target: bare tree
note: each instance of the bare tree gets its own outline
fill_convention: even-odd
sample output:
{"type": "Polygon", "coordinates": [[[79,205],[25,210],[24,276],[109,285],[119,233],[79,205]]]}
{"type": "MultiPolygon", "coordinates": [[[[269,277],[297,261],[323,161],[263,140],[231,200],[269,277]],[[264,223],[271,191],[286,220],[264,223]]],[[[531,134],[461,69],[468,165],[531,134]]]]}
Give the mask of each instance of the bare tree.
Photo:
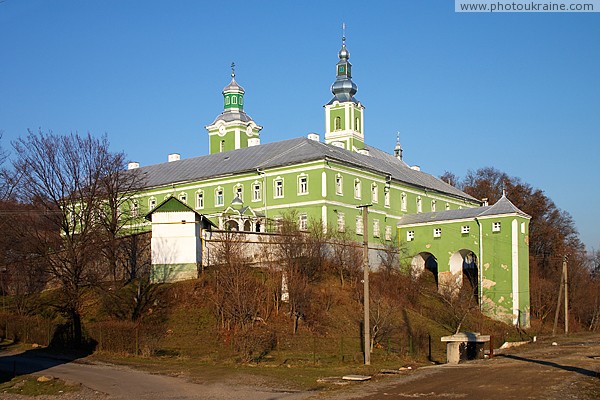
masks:
{"type": "Polygon", "coordinates": [[[104,182],[120,165],[115,162],[115,155],[110,152],[107,136],[97,139],[88,134],[84,136],[73,134],[62,136],[49,133],[29,131],[28,135],[12,143],[16,153],[14,168],[21,176],[19,191],[21,198],[43,211],[44,224],[18,227],[35,243],[35,253],[44,259],[48,272],[60,287],[60,299],[57,305],[69,317],[74,345],[82,344],[82,328],[81,317],[82,301],[85,288],[96,283],[106,275],[101,262],[101,243],[99,239],[102,235],[99,213],[103,206],[104,182]]]}

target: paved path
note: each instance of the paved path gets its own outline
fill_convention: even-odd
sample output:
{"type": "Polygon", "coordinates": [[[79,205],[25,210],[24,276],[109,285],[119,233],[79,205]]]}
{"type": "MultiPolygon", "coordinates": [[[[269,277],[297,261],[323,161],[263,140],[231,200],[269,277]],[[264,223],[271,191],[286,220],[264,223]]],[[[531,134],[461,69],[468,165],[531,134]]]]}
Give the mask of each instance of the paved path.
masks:
{"type": "Polygon", "coordinates": [[[11,372],[16,365],[16,374],[26,374],[51,375],[66,381],[81,383],[93,391],[87,393],[86,398],[92,398],[95,390],[98,399],[125,399],[132,400],[143,399],[147,400],[162,399],[184,400],[189,399],[207,399],[214,400],[242,398],[246,400],[294,400],[307,398],[314,393],[281,391],[269,388],[259,388],[244,386],[243,383],[232,385],[220,383],[199,385],[189,382],[181,378],[152,374],[122,366],[98,363],[91,363],[75,360],[65,361],[39,356],[39,353],[26,352],[17,354],[8,354],[0,356],[0,370],[11,372]]]}

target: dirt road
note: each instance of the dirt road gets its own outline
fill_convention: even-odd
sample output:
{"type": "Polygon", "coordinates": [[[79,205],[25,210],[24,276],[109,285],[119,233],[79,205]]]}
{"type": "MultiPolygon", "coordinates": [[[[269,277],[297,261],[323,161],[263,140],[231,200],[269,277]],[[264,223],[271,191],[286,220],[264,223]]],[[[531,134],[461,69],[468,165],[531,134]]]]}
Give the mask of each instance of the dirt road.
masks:
{"type": "Polygon", "coordinates": [[[449,365],[421,368],[406,376],[399,376],[332,395],[331,399],[395,399],[412,398],[435,399],[484,399],[488,400],[533,399],[567,400],[574,399],[600,399],[600,335],[579,340],[571,338],[563,339],[555,346],[549,341],[527,345],[510,350],[489,360],[480,360],[454,366],[449,365]]]}
{"type": "MultiPolygon", "coordinates": [[[[17,373],[49,374],[67,381],[81,383],[86,387],[81,392],[55,397],[62,400],[171,399],[235,399],[254,400],[279,399],[292,400],[312,398],[333,400],[360,399],[397,399],[412,398],[435,399],[472,399],[501,400],[520,399],[581,400],[600,399],[600,335],[593,336],[562,338],[555,347],[550,340],[515,348],[490,360],[481,360],[453,366],[445,365],[420,368],[405,375],[374,379],[374,382],[354,384],[339,391],[318,393],[284,391],[276,388],[254,387],[242,382],[226,381],[199,385],[180,378],[151,374],[126,367],[99,363],[87,363],[85,359],[68,362],[41,357],[35,354],[4,354],[0,356],[0,369],[8,370],[16,366],[17,373]]],[[[0,393],[0,399],[24,399],[20,396],[0,393]]]]}

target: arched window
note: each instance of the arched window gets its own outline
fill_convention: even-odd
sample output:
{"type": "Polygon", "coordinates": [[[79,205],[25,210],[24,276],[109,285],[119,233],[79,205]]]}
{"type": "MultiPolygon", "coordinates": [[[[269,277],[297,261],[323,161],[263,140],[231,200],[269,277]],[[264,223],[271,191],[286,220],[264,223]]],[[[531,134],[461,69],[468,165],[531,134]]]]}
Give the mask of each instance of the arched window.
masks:
{"type": "Polygon", "coordinates": [[[418,196],[416,200],[417,212],[417,213],[421,213],[422,211],[422,200],[420,196],[418,196]]]}
{"type": "Polygon", "coordinates": [[[221,140],[220,143],[220,152],[224,152],[225,148],[225,140],[221,140]]]}
{"type": "Polygon", "coordinates": [[[357,117],[355,121],[355,129],[357,132],[361,132],[360,118],[357,117]]]}
{"type": "Polygon", "coordinates": [[[337,116],[334,121],[334,130],[337,131],[342,129],[341,126],[341,117],[337,116]]]}
{"type": "Polygon", "coordinates": [[[358,179],[357,178],[354,182],[354,197],[357,199],[361,199],[361,191],[362,193],[361,185],[361,181],[358,179]]]}
{"type": "Polygon", "coordinates": [[[402,211],[406,211],[407,209],[407,195],[404,193],[402,193],[401,196],[401,209],[402,211]]]}
{"type": "Polygon", "coordinates": [[[196,208],[201,209],[205,208],[204,207],[204,193],[202,190],[198,190],[196,194],[196,208]]]}

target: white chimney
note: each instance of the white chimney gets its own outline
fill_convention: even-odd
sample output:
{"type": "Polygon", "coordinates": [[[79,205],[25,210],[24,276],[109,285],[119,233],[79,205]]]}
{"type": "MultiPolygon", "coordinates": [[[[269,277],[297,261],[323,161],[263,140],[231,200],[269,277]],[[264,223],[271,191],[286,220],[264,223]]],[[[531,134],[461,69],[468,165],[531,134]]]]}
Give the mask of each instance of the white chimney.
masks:
{"type": "Polygon", "coordinates": [[[367,149],[362,149],[358,150],[358,153],[364,155],[369,156],[370,154],[369,150],[367,149]]]}
{"type": "Polygon", "coordinates": [[[140,165],[139,162],[129,162],[128,164],[128,168],[126,169],[130,170],[139,168],[140,165]]]}
{"type": "Polygon", "coordinates": [[[421,170],[420,166],[416,165],[409,167],[413,170],[417,171],[421,171],[421,170]]]}
{"type": "Polygon", "coordinates": [[[168,155],[168,162],[180,161],[180,154],[178,153],[173,153],[168,155]]]}
{"type": "Polygon", "coordinates": [[[248,141],[248,147],[251,147],[260,145],[260,139],[258,138],[249,138],[248,141]]]}
{"type": "Polygon", "coordinates": [[[316,141],[320,141],[320,137],[319,134],[315,133],[309,133],[307,136],[308,139],[316,141]]]}

